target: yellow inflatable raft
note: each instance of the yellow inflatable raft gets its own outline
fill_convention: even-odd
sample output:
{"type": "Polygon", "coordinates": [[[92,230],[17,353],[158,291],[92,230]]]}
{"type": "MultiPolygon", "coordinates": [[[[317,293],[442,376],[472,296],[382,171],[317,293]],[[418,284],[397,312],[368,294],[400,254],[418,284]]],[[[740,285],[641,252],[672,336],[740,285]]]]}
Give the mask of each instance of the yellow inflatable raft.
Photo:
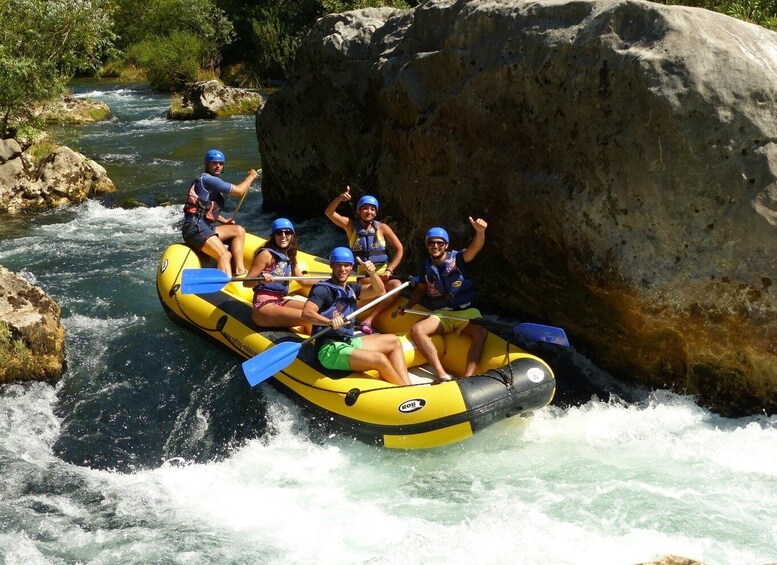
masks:
{"type": "MultiPolygon", "coordinates": [[[[402,341],[413,386],[396,386],[379,379],[376,374],[333,371],[323,368],[316,359],[312,344],[306,344],[292,363],[267,381],[303,406],[310,415],[335,431],[390,448],[410,449],[441,446],[466,439],[478,430],[512,416],[529,413],[548,404],[555,393],[555,378],[549,366],[539,359],[490,332],[475,376],[435,383],[424,358],[407,336],[411,325],[420,318],[413,315],[394,317],[384,311],[373,324],[376,331],[397,334],[402,341]]],[[[227,283],[221,290],[205,294],[182,294],[181,286],[182,270],[214,266],[210,259],[200,257],[184,244],[173,244],[163,254],[157,271],[157,290],[163,308],[172,319],[227,347],[245,359],[258,355],[280,341],[301,340],[309,336],[289,330],[256,328],[251,320],[251,300],[254,292],[238,282],[227,283]]],[[[470,339],[453,333],[433,338],[444,366],[451,375],[462,375],[470,339]]],[[[327,271],[326,262],[300,251],[297,259],[303,271],[318,272],[327,271]]],[[[246,237],[245,256],[248,265],[256,248],[265,241],[249,233],[246,237]]],[[[292,281],[289,294],[303,296],[307,290],[292,281]]]]}

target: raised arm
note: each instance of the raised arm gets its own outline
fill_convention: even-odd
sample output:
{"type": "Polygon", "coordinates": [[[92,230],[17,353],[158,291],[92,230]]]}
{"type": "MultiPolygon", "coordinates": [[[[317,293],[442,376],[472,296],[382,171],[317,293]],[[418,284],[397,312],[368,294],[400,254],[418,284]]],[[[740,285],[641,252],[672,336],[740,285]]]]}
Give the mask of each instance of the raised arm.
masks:
{"type": "Polygon", "coordinates": [[[325,215],[334,223],[341,228],[349,232],[349,228],[351,228],[353,223],[352,219],[339,214],[336,210],[341,202],[346,202],[351,200],[350,187],[346,185],[346,190],[332,200],[325,210],[325,215]]]}
{"type": "Polygon", "coordinates": [[[468,217],[469,221],[475,233],[469,246],[461,252],[465,262],[469,262],[480,252],[484,245],[485,241],[485,231],[487,227],[487,222],[484,220],[479,218],[474,221],[472,217],[468,217]]]}
{"type": "Polygon", "coordinates": [[[250,169],[247,174],[244,180],[238,184],[234,185],[229,195],[236,196],[242,196],[250,187],[254,180],[260,176],[260,173],[253,169],[250,169]]]}
{"type": "Polygon", "coordinates": [[[357,257],[356,259],[360,266],[367,272],[370,279],[370,285],[362,287],[360,299],[373,299],[386,293],[383,281],[377,273],[375,266],[371,261],[364,261],[357,257]]]}

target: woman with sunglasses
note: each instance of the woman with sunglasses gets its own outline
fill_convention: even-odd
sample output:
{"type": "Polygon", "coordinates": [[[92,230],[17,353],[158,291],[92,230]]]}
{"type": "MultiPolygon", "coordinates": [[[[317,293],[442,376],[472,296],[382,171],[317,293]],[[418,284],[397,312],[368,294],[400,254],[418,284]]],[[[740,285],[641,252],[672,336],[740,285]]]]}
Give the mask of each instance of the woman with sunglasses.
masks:
{"type": "MultiPolygon", "coordinates": [[[[471,319],[482,317],[481,313],[471,305],[478,296],[468,272],[468,265],[484,246],[487,223],[481,219],[468,218],[475,233],[469,247],[460,251],[448,251],[449,239],[447,231],[441,227],[433,227],[426,233],[425,242],[428,256],[419,267],[419,282],[406,305],[398,308],[399,314],[404,314],[404,309],[410,309],[420,302],[434,311],[440,310],[455,311],[456,316],[471,319]]],[[[468,335],[471,339],[464,376],[473,376],[480,359],[488,332],[483,326],[471,324],[467,321],[454,320],[431,315],[412,325],[411,335],[414,342],[436,373],[438,380],[451,380],[443,367],[430,336],[455,331],[468,335]]]]}
{"type": "MultiPolygon", "coordinates": [[[[270,236],[263,246],[256,250],[247,278],[263,277],[265,281],[244,281],[242,285],[254,289],[252,320],[259,327],[286,327],[303,326],[304,332],[310,334],[310,325],[302,323],[301,316],[304,302],[286,299],[289,288],[289,281],[274,281],[273,277],[303,276],[297,263],[298,239],[291,221],[285,218],[278,218],[272,223],[270,236]]],[[[311,286],[317,281],[299,281],[302,285],[311,286]]]]}
{"type": "Polygon", "coordinates": [[[190,186],[184,208],[184,222],[182,228],[182,235],[185,243],[193,249],[216,259],[218,268],[231,278],[233,273],[232,264],[234,258],[236,276],[244,275],[247,271],[244,266],[243,252],[246,230],[232,219],[224,218],[221,213],[225,203],[224,195],[242,196],[248,191],[252,183],[259,175],[256,170],[250,169],[245,179],[237,185],[232,184],[221,179],[225,166],[226,158],[222,152],[213,148],[206,152],[204,160],[205,172],[196,178],[190,186]],[[221,222],[219,226],[213,226],[217,222],[221,222]],[[228,242],[230,249],[225,246],[228,242]]]}
{"type": "MultiPolygon", "coordinates": [[[[401,284],[399,280],[390,278],[403,258],[403,245],[392,229],[385,223],[376,220],[380,202],[372,195],[363,195],[357,203],[355,219],[341,215],[336,210],[341,202],[351,201],[350,187],[347,186],[345,192],[336,197],[325,210],[325,215],[334,223],[345,231],[349,240],[349,246],[355,257],[364,262],[370,261],[375,266],[388,292],[401,284]],[[394,251],[393,257],[388,258],[387,243],[394,251]]],[[[360,329],[366,336],[373,333],[372,323],[377,316],[396,302],[396,297],[379,304],[362,320],[360,329]]],[[[356,274],[367,275],[364,269],[359,265],[356,274]]],[[[361,279],[362,284],[369,284],[368,276],[361,279]]]]}

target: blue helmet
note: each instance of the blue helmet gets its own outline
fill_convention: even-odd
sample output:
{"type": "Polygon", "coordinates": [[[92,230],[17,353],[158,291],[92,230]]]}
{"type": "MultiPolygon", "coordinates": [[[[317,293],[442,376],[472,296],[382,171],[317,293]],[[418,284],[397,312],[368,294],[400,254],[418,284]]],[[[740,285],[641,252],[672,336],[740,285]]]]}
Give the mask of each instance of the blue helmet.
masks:
{"type": "Polygon", "coordinates": [[[376,210],[379,210],[379,203],[377,199],[373,196],[369,195],[363,195],[359,200],[357,206],[357,210],[361,208],[362,206],[367,205],[371,205],[375,206],[376,210]]]}
{"type": "Polygon", "coordinates": [[[226,159],[224,153],[216,149],[210,149],[205,155],[204,162],[206,165],[210,162],[214,161],[219,162],[226,164],[226,159]]]}
{"type": "Polygon", "coordinates": [[[446,244],[449,243],[449,237],[447,232],[444,228],[440,227],[434,227],[429,229],[424,240],[427,241],[431,238],[439,238],[444,240],[446,244]]]}
{"type": "Polygon", "coordinates": [[[329,262],[330,266],[337,262],[354,264],[355,261],[353,253],[350,248],[344,247],[336,247],[331,253],[329,258],[329,262]]]}
{"type": "Polygon", "coordinates": [[[293,225],[291,221],[285,218],[279,218],[274,220],[271,226],[271,233],[275,233],[277,231],[281,229],[290,229],[294,234],[295,232],[293,225]]]}

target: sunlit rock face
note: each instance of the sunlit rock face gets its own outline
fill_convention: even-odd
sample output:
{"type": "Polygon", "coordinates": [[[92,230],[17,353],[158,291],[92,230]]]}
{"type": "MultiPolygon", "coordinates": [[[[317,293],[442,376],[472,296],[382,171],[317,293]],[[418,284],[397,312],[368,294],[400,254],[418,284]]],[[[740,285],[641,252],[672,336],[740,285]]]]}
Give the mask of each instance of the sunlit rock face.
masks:
{"type": "Polygon", "coordinates": [[[243,89],[226,86],[218,80],[210,80],[195,83],[189,87],[183,95],[180,104],[171,106],[168,112],[168,118],[180,120],[199,119],[212,119],[226,117],[237,114],[251,115],[262,108],[265,99],[258,93],[243,89]]]}
{"type": "Polygon", "coordinates": [[[488,219],[487,244],[474,266],[484,305],[530,320],[565,327],[575,346],[599,364],[622,378],[697,395],[701,403],[727,415],[777,410],[777,302],[773,285],[777,278],[777,34],[710,11],[636,1],[514,2],[430,0],[414,10],[363,10],[322,18],[303,44],[291,83],[270,97],[256,123],[264,171],[265,207],[319,214],[347,182],[355,194],[374,193],[413,257],[419,258],[422,233],[434,224],[450,230],[454,248],[466,246],[471,236],[467,215],[488,219]]]}
{"type": "Polygon", "coordinates": [[[27,154],[13,138],[0,140],[0,213],[23,213],[83,202],[89,198],[116,191],[115,186],[102,166],[82,154],[64,146],[59,146],[37,163],[27,154]]]}
{"type": "Polygon", "coordinates": [[[31,284],[24,278],[0,266],[0,384],[18,381],[41,380],[54,382],[58,380],[65,368],[65,332],[60,320],[60,307],[38,287],[31,284]]]}

